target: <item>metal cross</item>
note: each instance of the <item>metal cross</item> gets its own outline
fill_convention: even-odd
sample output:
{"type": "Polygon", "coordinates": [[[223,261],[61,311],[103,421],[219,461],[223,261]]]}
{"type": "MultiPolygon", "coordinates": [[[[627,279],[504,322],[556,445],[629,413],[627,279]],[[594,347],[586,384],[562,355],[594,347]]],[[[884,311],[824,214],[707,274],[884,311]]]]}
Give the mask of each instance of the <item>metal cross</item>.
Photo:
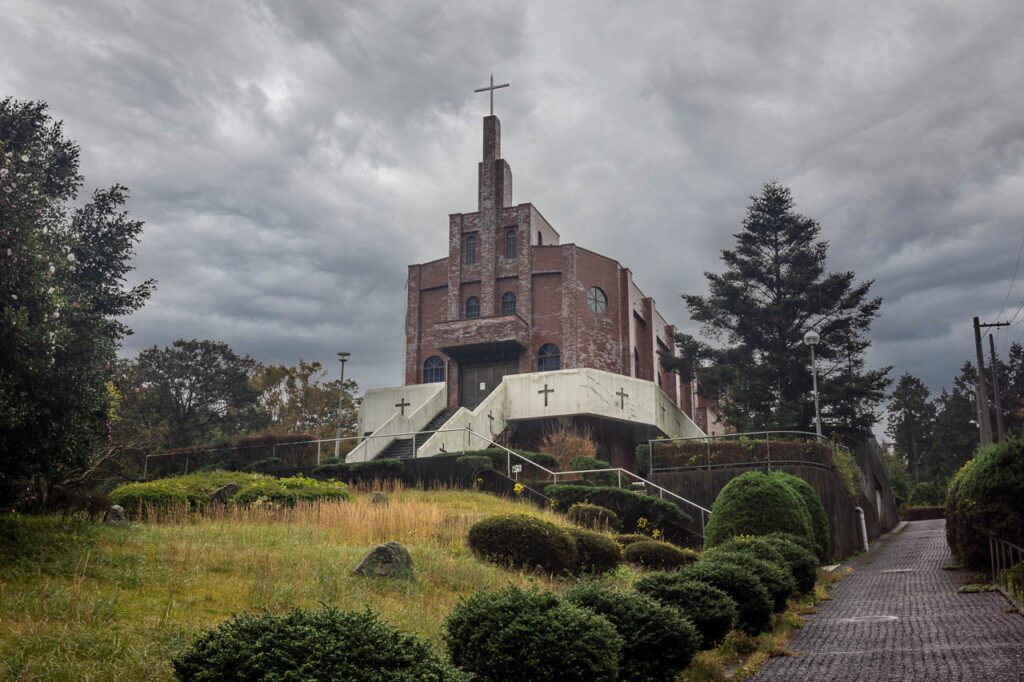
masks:
{"type": "Polygon", "coordinates": [[[479,88],[474,90],[475,94],[480,92],[489,91],[490,101],[490,115],[493,116],[493,94],[494,90],[505,87],[509,87],[509,83],[494,85],[493,72],[491,72],[490,79],[490,85],[487,87],[479,88]]]}
{"type": "Polygon", "coordinates": [[[544,406],[547,407],[548,405],[548,394],[554,392],[554,389],[550,389],[546,383],[543,390],[538,390],[538,393],[544,395],[544,406]]]}
{"type": "Polygon", "coordinates": [[[490,410],[487,416],[490,421],[490,425],[492,432],[493,430],[493,425],[494,417],[490,410]]]}
{"type": "Polygon", "coordinates": [[[395,404],[395,407],[399,407],[401,411],[401,415],[404,416],[404,411],[405,407],[411,406],[411,403],[407,402],[403,396],[399,403],[395,404]]]}
{"type": "Polygon", "coordinates": [[[624,400],[630,394],[625,393],[623,388],[620,388],[620,391],[615,394],[620,397],[620,409],[624,409],[624,400]]]}

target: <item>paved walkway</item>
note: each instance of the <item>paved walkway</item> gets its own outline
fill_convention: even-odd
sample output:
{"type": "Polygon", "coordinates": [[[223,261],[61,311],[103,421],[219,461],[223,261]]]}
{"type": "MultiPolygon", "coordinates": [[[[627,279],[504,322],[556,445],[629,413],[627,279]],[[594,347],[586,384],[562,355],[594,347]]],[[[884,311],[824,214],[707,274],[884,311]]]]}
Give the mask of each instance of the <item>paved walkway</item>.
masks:
{"type": "Polygon", "coordinates": [[[944,520],[909,522],[903,531],[881,540],[869,554],[850,563],[854,570],[833,587],[833,599],[820,605],[819,610],[789,641],[788,648],[799,655],[769,660],[752,680],[762,682],[790,680],[901,681],[998,680],[1002,682],[1024,680],[1024,616],[1004,612],[1008,602],[997,592],[970,594],[955,593],[970,574],[942,569],[952,561],[945,539],[944,520]]]}

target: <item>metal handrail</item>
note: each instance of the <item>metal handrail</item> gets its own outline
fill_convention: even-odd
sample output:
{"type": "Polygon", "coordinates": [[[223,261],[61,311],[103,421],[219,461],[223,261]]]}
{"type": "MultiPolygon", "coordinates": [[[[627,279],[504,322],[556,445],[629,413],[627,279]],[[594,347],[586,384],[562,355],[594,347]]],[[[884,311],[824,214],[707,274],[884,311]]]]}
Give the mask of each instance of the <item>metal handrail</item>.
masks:
{"type": "MultiPolygon", "coordinates": [[[[771,435],[796,435],[807,437],[834,450],[841,448],[848,452],[847,448],[817,433],[794,430],[772,430],[770,431],[759,431],[689,437],[655,438],[648,440],[649,473],[653,474],[656,470],[653,466],[653,458],[655,443],[674,442],[699,442],[707,444],[706,463],[702,465],[692,465],[684,467],[665,467],[657,469],[657,471],[696,469],[710,469],[717,466],[732,465],[740,465],[765,462],[771,467],[771,435]],[[764,441],[766,458],[759,460],[750,460],[746,462],[736,462],[711,464],[711,441],[726,439],[752,436],[764,441]]],[[[777,439],[777,443],[790,441],[781,441],[777,439]]]]}
{"type": "Polygon", "coordinates": [[[993,582],[999,590],[1020,612],[1024,614],[1024,548],[1002,539],[989,536],[990,561],[992,568],[993,582]],[[1016,594],[1010,585],[1010,571],[1016,568],[1018,572],[1016,594]]]}
{"type": "Polygon", "coordinates": [[[558,476],[577,475],[588,473],[617,473],[621,485],[621,476],[624,475],[659,491],[659,499],[664,499],[666,493],[674,499],[696,508],[699,512],[701,527],[701,536],[703,536],[706,522],[704,514],[710,515],[710,510],[630,471],[620,468],[615,468],[581,471],[566,471],[558,472],[552,471],[541,465],[536,463],[487,437],[477,433],[466,425],[465,431],[505,451],[506,455],[508,476],[511,477],[511,457],[514,456],[550,475],[556,484],[558,476]]]}

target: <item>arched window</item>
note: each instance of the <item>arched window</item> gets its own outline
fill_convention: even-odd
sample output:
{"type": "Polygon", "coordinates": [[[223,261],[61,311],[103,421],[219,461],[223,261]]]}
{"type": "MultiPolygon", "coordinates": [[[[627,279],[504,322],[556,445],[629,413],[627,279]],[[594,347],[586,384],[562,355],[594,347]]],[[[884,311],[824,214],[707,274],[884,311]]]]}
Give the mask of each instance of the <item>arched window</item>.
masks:
{"type": "Polygon", "coordinates": [[[474,265],[476,262],[476,237],[471,235],[466,238],[465,247],[465,265],[474,265]]]}
{"type": "Polygon", "coordinates": [[[502,295],[501,302],[501,310],[502,314],[513,314],[517,312],[517,299],[516,294],[510,291],[502,295]]]}
{"type": "Polygon", "coordinates": [[[602,313],[606,311],[607,307],[607,296],[603,290],[598,287],[594,286],[588,289],[586,293],[586,300],[588,307],[598,313],[602,313]]]}
{"type": "Polygon", "coordinates": [[[538,371],[552,371],[560,369],[560,352],[557,346],[550,343],[541,346],[538,352],[538,371]]]}
{"type": "Polygon", "coordinates": [[[465,315],[466,319],[480,318],[480,302],[479,298],[475,296],[471,296],[466,300],[465,309],[465,315]]]}
{"type": "Polygon", "coordinates": [[[543,237],[542,232],[538,231],[537,240],[538,247],[543,245],[543,237]]]}
{"type": "Polygon", "coordinates": [[[640,358],[638,350],[635,346],[634,349],[634,376],[638,378],[640,377],[640,358]]]}
{"type": "Polygon", "coordinates": [[[423,383],[437,383],[445,381],[445,365],[444,360],[440,357],[435,355],[428,358],[424,363],[423,378],[423,383]]]}
{"type": "Polygon", "coordinates": [[[514,259],[517,257],[516,238],[516,229],[510,229],[506,231],[505,240],[505,259],[514,259]]]}

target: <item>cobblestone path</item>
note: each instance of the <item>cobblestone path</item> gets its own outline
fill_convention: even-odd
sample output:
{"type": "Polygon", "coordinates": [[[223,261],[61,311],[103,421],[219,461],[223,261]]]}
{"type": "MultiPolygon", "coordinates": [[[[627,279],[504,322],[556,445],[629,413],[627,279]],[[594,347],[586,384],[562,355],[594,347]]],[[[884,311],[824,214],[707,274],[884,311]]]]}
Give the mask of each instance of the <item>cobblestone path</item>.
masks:
{"type": "Polygon", "coordinates": [[[909,522],[903,531],[881,540],[869,554],[850,563],[854,570],[833,587],[833,600],[822,603],[818,611],[789,641],[788,648],[799,655],[771,659],[753,679],[758,682],[838,680],[851,681],[921,681],[966,680],[971,682],[1024,680],[1024,616],[1004,612],[1008,602],[998,593],[956,594],[968,574],[942,569],[953,560],[945,540],[944,520],[909,522]]]}

